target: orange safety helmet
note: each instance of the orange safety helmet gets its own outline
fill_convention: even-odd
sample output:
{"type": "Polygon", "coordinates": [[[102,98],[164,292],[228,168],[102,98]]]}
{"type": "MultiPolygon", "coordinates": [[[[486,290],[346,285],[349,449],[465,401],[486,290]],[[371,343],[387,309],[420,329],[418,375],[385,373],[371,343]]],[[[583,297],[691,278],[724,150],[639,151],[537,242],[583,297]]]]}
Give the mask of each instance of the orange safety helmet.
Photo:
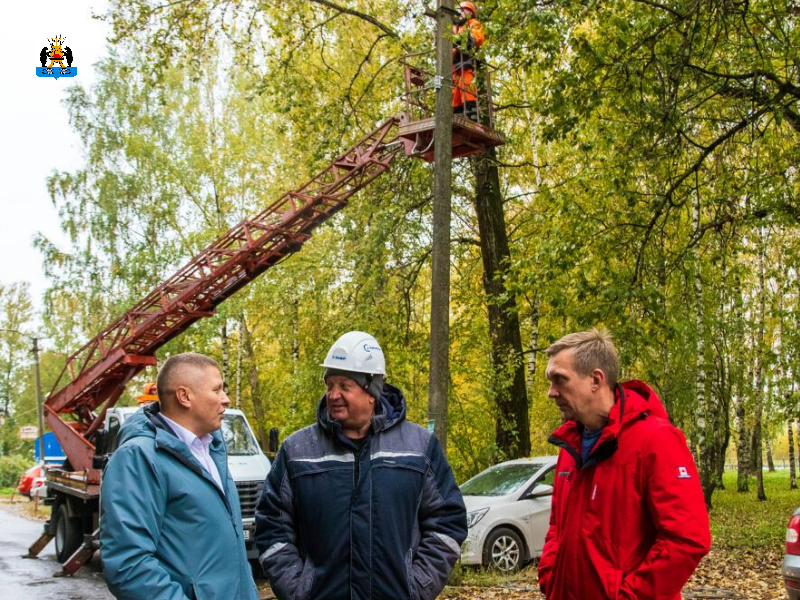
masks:
{"type": "Polygon", "coordinates": [[[157,387],[156,383],[151,382],[144,385],[144,394],[137,397],[138,403],[143,404],[158,401],[157,391],[157,387]]]}
{"type": "Polygon", "coordinates": [[[459,7],[464,10],[468,10],[472,12],[472,16],[473,18],[477,17],[477,9],[476,5],[472,2],[468,1],[464,1],[459,4],[459,7]]]}

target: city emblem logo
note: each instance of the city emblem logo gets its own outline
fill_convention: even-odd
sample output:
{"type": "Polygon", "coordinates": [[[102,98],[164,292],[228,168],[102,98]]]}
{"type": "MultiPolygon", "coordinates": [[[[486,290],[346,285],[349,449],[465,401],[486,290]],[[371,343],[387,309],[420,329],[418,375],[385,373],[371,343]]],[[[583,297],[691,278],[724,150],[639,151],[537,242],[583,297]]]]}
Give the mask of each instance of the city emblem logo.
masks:
{"type": "Polygon", "coordinates": [[[52,77],[56,79],[60,77],[75,77],[77,74],[77,67],[72,67],[73,57],[71,48],[65,45],[66,39],[59,36],[52,38],[48,38],[49,47],[43,47],[40,52],[39,59],[42,67],[36,67],[37,77],[52,77]]]}

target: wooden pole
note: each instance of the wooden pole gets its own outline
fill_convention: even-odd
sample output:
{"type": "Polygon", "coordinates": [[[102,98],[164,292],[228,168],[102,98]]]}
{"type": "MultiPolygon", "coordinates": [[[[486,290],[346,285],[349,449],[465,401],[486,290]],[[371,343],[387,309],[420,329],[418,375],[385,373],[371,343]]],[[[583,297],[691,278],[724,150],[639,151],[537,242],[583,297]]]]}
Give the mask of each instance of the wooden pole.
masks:
{"type": "Polygon", "coordinates": [[[453,117],[451,101],[452,97],[452,44],[453,0],[438,0],[436,15],[436,74],[434,173],[432,252],[431,312],[430,351],[429,406],[428,410],[429,428],[437,437],[444,452],[447,447],[447,424],[449,373],[449,326],[450,256],[452,129],[453,117]]]}

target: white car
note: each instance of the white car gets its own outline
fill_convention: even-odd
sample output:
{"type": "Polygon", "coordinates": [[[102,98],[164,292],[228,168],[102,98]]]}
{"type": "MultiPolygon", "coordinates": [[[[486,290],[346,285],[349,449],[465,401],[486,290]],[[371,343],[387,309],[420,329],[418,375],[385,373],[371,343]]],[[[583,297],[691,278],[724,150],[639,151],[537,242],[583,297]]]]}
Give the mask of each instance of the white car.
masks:
{"type": "Polygon", "coordinates": [[[557,456],[549,456],[511,460],[491,467],[472,478],[460,486],[467,511],[468,535],[462,546],[461,564],[485,566],[504,572],[512,572],[518,570],[528,561],[541,555],[549,522],[557,456]]]}

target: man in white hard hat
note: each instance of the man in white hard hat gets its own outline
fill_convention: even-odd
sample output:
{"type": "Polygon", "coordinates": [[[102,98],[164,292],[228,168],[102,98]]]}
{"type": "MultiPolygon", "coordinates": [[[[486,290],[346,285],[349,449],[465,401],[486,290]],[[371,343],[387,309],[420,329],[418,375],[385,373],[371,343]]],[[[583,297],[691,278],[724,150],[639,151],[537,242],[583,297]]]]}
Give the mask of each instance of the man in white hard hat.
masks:
{"type": "Polygon", "coordinates": [[[422,427],[406,421],[406,405],[401,391],[385,382],[385,359],[379,343],[369,334],[352,330],[335,341],[322,364],[327,391],[318,405],[317,422],[287,437],[276,457],[256,511],[256,537],[261,563],[279,600],[323,599],[328,600],[408,599],[433,600],[443,589],[467,532],[465,507],[450,467],[435,437],[422,427]]]}

